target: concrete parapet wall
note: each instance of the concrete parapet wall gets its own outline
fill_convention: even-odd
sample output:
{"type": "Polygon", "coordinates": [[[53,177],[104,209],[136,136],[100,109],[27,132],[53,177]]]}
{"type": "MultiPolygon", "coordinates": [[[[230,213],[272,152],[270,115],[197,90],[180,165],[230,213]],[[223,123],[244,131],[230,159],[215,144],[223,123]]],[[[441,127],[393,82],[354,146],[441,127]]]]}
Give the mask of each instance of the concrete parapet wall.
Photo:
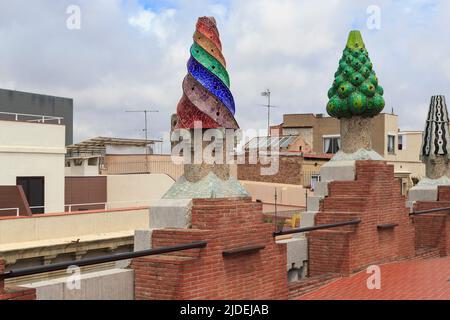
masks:
{"type": "Polygon", "coordinates": [[[2,246],[37,241],[52,240],[71,237],[75,240],[82,236],[90,235],[94,235],[124,231],[133,231],[137,229],[149,229],[149,210],[145,207],[140,208],[119,209],[105,211],[103,210],[72,213],[52,214],[29,217],[16,217],[0,218],[0,252],[2,246]]]}
{"type": "Polygon", "coordinates": [[[67,277],[52,280],[33,283],[22,286],[36,290],[37,300],[134,300],[134,274],[133,270],[117,269],[108,270],[90,273],[86,274],[82,274],[79,280],[79,286],[73,281],[67,277]]]}
{"type": "Polygon", "coordinates": [[[149,224],[151,229],[172,228],[189,228],[191,225],[191,221],[192,199],[163,199],[158,201],[155,205],[150,208],[150,217],[149,224]]]}

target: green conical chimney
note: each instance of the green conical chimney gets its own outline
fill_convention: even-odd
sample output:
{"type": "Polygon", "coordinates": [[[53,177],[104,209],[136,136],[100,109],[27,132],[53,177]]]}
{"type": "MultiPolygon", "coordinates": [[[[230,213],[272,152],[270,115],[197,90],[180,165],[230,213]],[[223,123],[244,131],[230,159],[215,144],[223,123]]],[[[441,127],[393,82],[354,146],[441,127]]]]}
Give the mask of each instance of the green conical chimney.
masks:
{"type": "Polygon", "coordinates": [[[384,90],[379,84],[363,40],[360,31],[355,30],[350,32],[345,50],[342,58],[339,62],[339,66],[338,70],[335,74],[335,80],[332,87],[328,93],[329,101],[327,107],[327,111],[330,116],[337,118],[351,118],[352,116],[373,117],[381,112],[385,106],[385,102],[383,96],[384,90]]]}

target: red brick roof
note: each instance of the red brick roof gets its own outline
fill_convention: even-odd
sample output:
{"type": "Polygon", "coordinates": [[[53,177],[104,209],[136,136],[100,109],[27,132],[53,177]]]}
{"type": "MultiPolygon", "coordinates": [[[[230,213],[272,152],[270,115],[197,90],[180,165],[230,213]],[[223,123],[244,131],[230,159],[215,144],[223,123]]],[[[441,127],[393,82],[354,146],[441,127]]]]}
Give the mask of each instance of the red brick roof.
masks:
{"type": "Polygon", "coordinates": [[[367,281],[371,275],[364,271],[347,278],[342,278],[327,285],[314,292],[305,295],[299,298],[299,300],[450,300],[450,257],[433,259],[408,261],[381,265],[381,290],[369,290],[367,287],[367,281]]]}

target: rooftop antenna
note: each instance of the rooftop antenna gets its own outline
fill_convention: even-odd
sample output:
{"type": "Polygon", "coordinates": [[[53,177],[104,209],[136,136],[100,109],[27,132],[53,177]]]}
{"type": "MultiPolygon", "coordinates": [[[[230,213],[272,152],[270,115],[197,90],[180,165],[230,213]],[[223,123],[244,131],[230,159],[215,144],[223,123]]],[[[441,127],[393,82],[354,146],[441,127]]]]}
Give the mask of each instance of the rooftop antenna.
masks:
{"type": "Polygon", "coordinates": [[[271,136],[270,127],[271,109],[274,108],[279,108],[276,106],[272,106],[271,103],[271,93],[270,89],[266,89],[266,91],[262,92],[261,95],[265,97],[267,97],[268,101],[267,105],[263,105],[261,106],[267,108],[268,113],[267,120],[268,118],[267,136],[271,136]]]}
{"type": "Polygon", "coordinates": [[[159,113],[159,110],[129,110],[124,112],[129,113],[143,113],[145,117],[145,127],[143,130],[145,133],[145,139],[146,143],[145,147],[146,153],[146,167],[148,172],[148,144],[147,146],[148,140],[148,115],[151,113],[159,113]]]}

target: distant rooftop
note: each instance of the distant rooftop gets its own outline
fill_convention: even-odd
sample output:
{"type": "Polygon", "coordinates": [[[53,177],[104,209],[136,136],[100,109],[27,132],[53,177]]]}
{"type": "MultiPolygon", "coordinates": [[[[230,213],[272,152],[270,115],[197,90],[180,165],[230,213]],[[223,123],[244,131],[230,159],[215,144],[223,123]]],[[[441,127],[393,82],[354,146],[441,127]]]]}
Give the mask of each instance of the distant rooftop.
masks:
{"type": "Polygon", "coordinates": [[[269,137],[265,136],[266,137],[257,137],[253,138],[250,142],[245,145],[245,149],[269,149],[272,147],[278,146],[281,149],[286,148],[298,138],[298,136],[280,136],[276,137],[270,136],[269,137]]]}
{"type": "Polygon", "coordinates": [[[71,98],[28,92],[5,89],[0,89],[0,112],[5,113],[0,116],[1,120],[28,122],[33,122],[49,124],[60,124],[65,126],[65,145],[69,145],[73,144],[73,120],[74,100],[71,98]],[[19,115],[16,118],[15,114],[19,115]]]}
{"type": "Polygon", "coordinates": [[[90,139],[67,147],[67,153],[104,153],[107,146],[115,145],[116,146],[123,146],[144,147],[152,145],[163,141],[157,140],[134,139],[120,138],[98,137],[96,138],[90,139]]]}
{"type": "Polygon", "coordinates": [[[12,94],[16,94],[28,96],[34,96],[38,97],[54,99],[58,99],[73,100],[72,98],[64,97],[60,96],[56,96],[48,94],[37,93],[33,92],[28,92],[16,90],[1,88],[0,89],[0,93],[5,94],[5,93],[8,94],[8,93],[12,94]]]}

